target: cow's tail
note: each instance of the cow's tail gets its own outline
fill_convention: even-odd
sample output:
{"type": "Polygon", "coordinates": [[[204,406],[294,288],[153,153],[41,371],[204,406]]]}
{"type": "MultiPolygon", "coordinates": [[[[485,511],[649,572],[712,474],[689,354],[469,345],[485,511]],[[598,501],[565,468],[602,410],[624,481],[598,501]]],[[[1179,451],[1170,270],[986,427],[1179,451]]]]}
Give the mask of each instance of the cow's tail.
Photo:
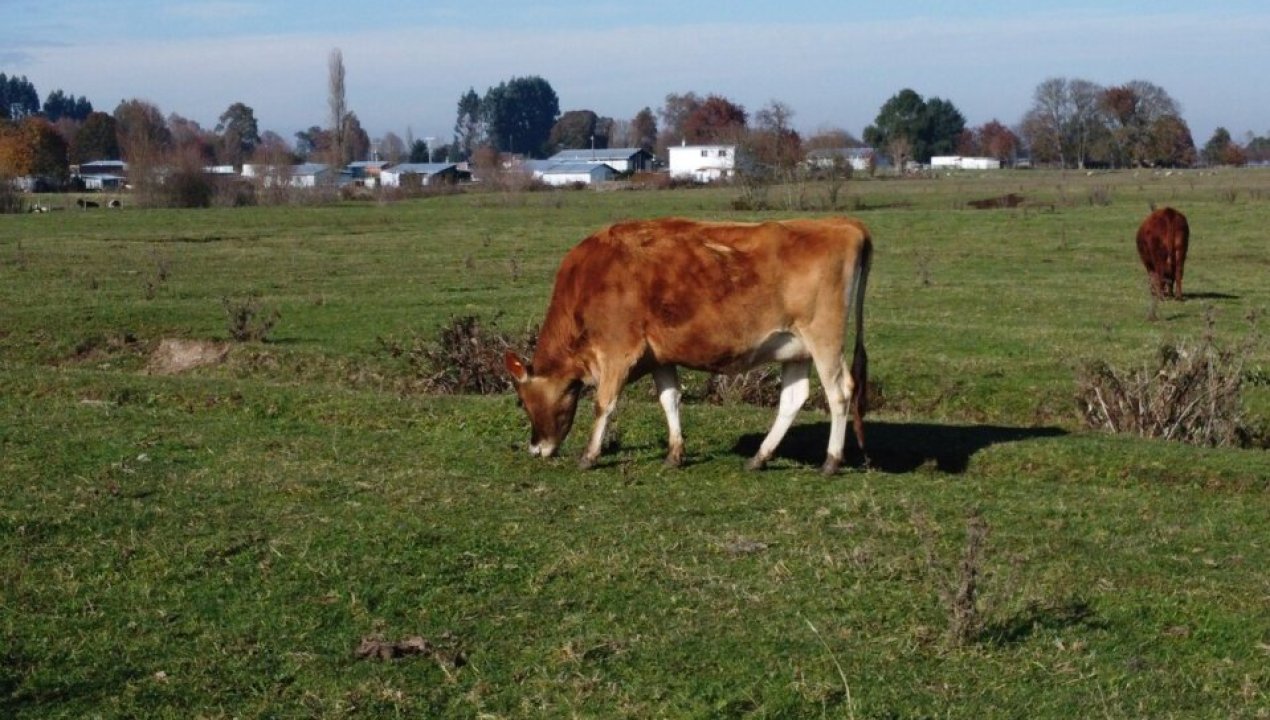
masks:
{"type": "Polygon", "coordinates": [[[873,250],[871,238],[866,229],[855,266],[852,290],[854,296],[851,300],[855,308],[856,333],[851,370],[851,378],[853,382],[853,390],[850,409],[858,447],[863,455],[865,448],[863,422],[863,415],[867,412],[868,374],[868,360],[864,340],[864,311],[865,291],[870,270],[873,250]]]}

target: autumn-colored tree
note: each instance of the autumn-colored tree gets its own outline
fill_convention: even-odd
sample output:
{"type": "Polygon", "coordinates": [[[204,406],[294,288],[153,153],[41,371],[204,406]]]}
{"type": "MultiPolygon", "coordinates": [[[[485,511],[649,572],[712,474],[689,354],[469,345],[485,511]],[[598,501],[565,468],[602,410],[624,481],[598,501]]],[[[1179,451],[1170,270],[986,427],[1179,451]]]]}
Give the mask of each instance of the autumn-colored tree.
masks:
{"type": "Polygon", "coordinates": [[[1245,164],[1248,160],[1248,153],[1234,141],[1226,127],[1218,127],[1211,138],[1206,142],[1202,152],[1202,156],[1205,162],[1211,165],[1226,165],[1239,166],[1245,164]]]}
{"type": "Polygon", "coordinates": [[[49,121],[39,116],[28,116],[15,125],[7,123],[0,125],[0,175],[12,177],[29,176],[47,178],[61,183],[68,178],[68,155],[66,142],[49,121]]]}
{"type": "MultiPolygon", "coordinates": [[[[1111,159],[1115,164],[1125,166],[1149,166],[1153,164],[1162,144],[1167,145],[1172,138],[1153,138],[1153,130],[1161,119],[1170,116],[1180,119],[1180,111],[1176,102],[1161,88],[1147,81],[1136,80],[1122,85],[1108,88],[1102,93],[1100,105],[1105,114],[1114,144],[1115,156],[1111,159]]],[[[1166,133],[1176,129],[1176,123],[1167,123],[1159,128],[1166,133]]]]}
{"type": "Polygon", "coordinates": [[[330,131],[315,125],[305,130],[295,132],[296,139],[295,152],[302,160],[315,162],[328,155],[332,147],[332,137],[330,131]]]}
{"type": "Polygon", "coordinates": [[[341,167],[351,162],[365,159],[369,156],[371,144],[370,136],[362,126],[355,112],[349,112],[345,119],[344,138],[344,154],[341,160],[341,167]]]}
{"type": "Polygon", "coordinates": [[[657,113],[661,117],[660,132],[657,137],[656,150],[658,154],[664,156],[668,146],[681,144],[685,138],[685,127],[688,117],[702,104],[703,99],[694,92],[689,92],[683,94],[671,93],[666,96],[662,106],[657,113]]]}
{"type": "Polygon", "coordinates": [[[205,130],[198,122],[175,113],[171,113],[167,118],[167,125],[171,138],[171,145],[173,149],[184,157],[196,156],[201,158],[204,165],[212,163],[215,159],[216,139],[215,135],[205,130]]]}
{"type": "Polygon", "coordinates": [[[787,104],[774,100],[757,112],[754,117],[755,125],[746,136],[743,144],[749,160],[761,166],[769,168],[781,174],[788,174],[803,160],[802,137],[792,127],[793,111],[787,104]]]}
{"type": "Polygon", "coordinates": [[[705,143],[736,142],[742,135],[747,125],[747,114],[743,106],[734,103],[724,97],[712,94],[691,111],[683,122],[683,137],[687,142],[701,144],[705,143]]]}
{"type": "Polygon", "coordinates": [[[1006,163],[1012,162],[1018,150],[1019,144],[1019,138],[1012,130],[995,119],[971,131],[974,136],[978,154],[996,159],[1006,163]]]}
{"type": "Polygon", "coordinates": [[[1153,167],[1191,167],[1198,158],[1189,128],[1183,119],[1176,115],[1165,115],[1153,122],[1148,131],[1145,151],[1146,163],[1153,167]]]}

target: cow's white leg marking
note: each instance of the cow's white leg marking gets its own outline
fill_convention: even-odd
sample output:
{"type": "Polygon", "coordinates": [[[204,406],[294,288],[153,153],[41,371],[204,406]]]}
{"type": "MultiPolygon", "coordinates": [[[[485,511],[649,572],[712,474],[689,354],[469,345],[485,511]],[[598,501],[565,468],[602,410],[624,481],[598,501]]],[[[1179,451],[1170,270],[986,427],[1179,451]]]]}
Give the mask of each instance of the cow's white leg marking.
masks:
{"type": "Polygon", "coordinates": [[[653,378],[658,394],[659,401],[665,413],[668,427],[668,452],[665,463],[675,467],[681,464],[683,455],[683,441],[680,417],[681,390],[676,367],[672,365],[664,365],[653,370],[653,378]]]}
{"type": "Polygon", "coordinates": [[[843,460],[850,397],[853,390],[853,381],[843,360],[840,355],[835,354],[827,358],[817,358],[817,371],[825,391],[831,417],[830,434],[826,457],[822,470],[826,474],[834,474],[843,460]]]}
{"type": "Polygon", "coordinates": [[[782,389],[777,417],[755,456],[746,464],[749,469],[760,469],[772,456],[810,394],[809,372],[810,362],[806,360],[783,362],[781,377],[782,389]]]}

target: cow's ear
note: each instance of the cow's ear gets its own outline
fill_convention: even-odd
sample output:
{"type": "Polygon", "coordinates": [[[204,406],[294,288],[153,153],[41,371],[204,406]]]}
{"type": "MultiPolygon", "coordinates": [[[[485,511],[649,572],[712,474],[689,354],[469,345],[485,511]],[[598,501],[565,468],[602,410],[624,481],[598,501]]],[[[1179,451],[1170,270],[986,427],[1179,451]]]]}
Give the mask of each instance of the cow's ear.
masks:
{"type": "Polygon", "coordinates": [[[530,375],[529,369],[516,353],[509,351],[505,355],[505,365],[508,372],[516,383],[520,384],[528,380],[530,375]]]}

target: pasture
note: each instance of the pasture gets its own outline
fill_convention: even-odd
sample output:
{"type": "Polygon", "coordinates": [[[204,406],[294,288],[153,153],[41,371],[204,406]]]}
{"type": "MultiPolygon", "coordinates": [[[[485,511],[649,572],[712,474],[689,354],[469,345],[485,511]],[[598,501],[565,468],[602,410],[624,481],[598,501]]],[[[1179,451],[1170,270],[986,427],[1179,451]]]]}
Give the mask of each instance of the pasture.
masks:
{"type": "Polygon", "coordinates": [[[742,220],[817,214],[813,211],[735,211],[736,189],[455,195],[382,204],[171,211],[129,209],[0,217],[0,717],[853,717],[1268,717],[1270,710],[1270,457],[1265,449],[1211,449],[1095,432],[1081,427],[1074,398],[1077,368],[1091,358],[1127,367],[1148,363],[1163,342],[1203,337],[1246,350],[1245,408],[1263,432],[1270,417],[1270,351],[1263,314],[1270,306],[1270,171],[1206,173],[1004,171],[913,180],[854,180],[845,189],[846,210],[870,226],[877,246],[866,306],[866,339],[880,399],[866,420],[870,465],[849,447],[847,468],[829,479],[819,474],[829,419],[809,405],[765,472],[742,470],[774,416],[772,408],[685,402],[686,467],[663,468],[665,425],[647,379],[626,390],[597,469],[575,469],[591,420],[586,399],[561,457],[546,461],[527,455],[528,426],[512,395],[443,396],[405,390],[409,366],[389,348],[432,337],[451,318],[472,314],[516,334],[541,320],[560,255],[594,229],[618,219],[665,216],[742,220]],[[1175,205],[1191,220],[1185,303],[1161,303],[1154,322],[1133,235],[1152,202],[1175,205]],[[228,341],[226,306],[251,302],[278,315],[266,341],[231,342],[225,362],[177,374],[153,373],[152,354],[164,338],[228,341]],[[988,528],[974,565],[979,630],[960,643],[948,633],[972,514],[988,528]],[[1019,207],[977,210],[968,203],[1015,193],[1019,207]]]}

